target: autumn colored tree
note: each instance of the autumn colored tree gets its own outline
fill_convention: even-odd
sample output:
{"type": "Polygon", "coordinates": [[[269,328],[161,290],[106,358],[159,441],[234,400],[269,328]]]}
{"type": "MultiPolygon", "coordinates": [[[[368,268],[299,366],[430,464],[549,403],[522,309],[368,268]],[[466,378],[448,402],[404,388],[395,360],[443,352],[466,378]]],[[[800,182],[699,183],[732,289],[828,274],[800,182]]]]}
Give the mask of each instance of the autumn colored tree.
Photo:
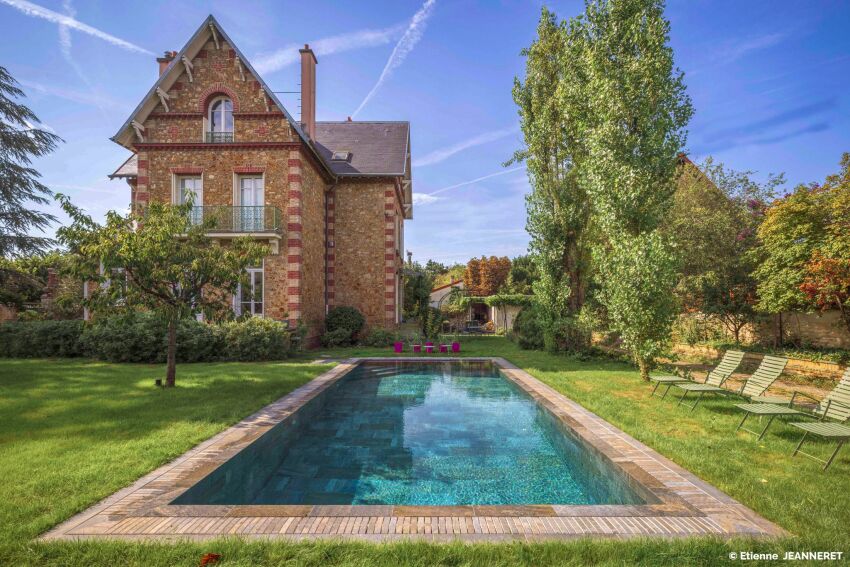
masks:
{"type": "Polygon", "coordinates": [[[483,297],[496,294],[506,283],[511,267],[511,261],[506,257],[500,257],[492,256],[488,258],[483,256],[479,259],[475,257],[469,261],[464,275],[464,286],[468,295],[483,297]]]}
{"type": "Polygon", "coordinates": [[[796,309],[838,309],[849,329],[847,276],[850,259],[850,153],[844,153],[841,162],[841,172],[828,177],[823,184],[800,185],[790,194],[776,201],[767,209],[764,222],[758,228],[759,247],[756,251],[760,263],[754,274],[758,282],[759,308],[772,314],[796,309]]]}

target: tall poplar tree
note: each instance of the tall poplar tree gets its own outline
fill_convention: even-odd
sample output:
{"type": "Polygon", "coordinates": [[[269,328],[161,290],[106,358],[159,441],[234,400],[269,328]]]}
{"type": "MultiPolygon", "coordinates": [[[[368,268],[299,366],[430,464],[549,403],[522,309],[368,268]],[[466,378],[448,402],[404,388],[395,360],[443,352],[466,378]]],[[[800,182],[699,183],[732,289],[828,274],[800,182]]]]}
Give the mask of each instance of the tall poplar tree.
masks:
{"type": "Polygon", "coordinates": [[[575,53],[579,46],[574,41],[581,38],[558,23],[555,14],[543,7],[537,30],[537,39],[521,54],[527,58],[525,80],[515,79],[513,97],[517,105],[525,144],[524,149],[516,152],[512,161],[525,161],[532,192],[526,197],[527,215],[527,230],[531,237],[529,249],[540,276],[533,288],[543,321],[544,342],[547,349],[563,348],[580,350],[587,346],[580,338],[581,334],[569,334],[569,338],[557,335],[578,313],[584,303],[589,269],[589,249],[585,237],[590,217],[590,208],[588,198],[576,175],[580,146],[574,142],[575,130],[583,115],[582,100],[576,90],[563,90],[582,81],[575,53]]]}
{"type": "Polygon", "coordinates": [[[679,155],[686,141],[686,125],[694,112],[680,71],[675,67],[673,52],[669,44],[669,23],[665,18],[663,0],[591,0],[586,3],[585,16],[577,30],[584,36],[581,64],[584,73],[575,89],[582,92],[588,108],[578,134],[587,156],[579,170],[581,182],[590,196],[600,236],[594,247],[594,266],[599,271],[600,297],[614,329],[618,331],[646,381],[655,358],[665,350],[677,308],[673,289],[677,280],[678,260],[672,239],[658,228],[673,203],[679,155]]]}
{"type": "Polygon", "coordinates": [[[44,252],[52,242],[49,238],[32,235],[33,230],[41,232],[57,219],[53,215],[35,210],[33,206],[50,203],[51,191],[39,181],[40,175],[31,165],[33,159],[51,153],[61,139],[56,135],[37,127],[39,120],[29,108],[15,100],[25,95],[7,69],[0,66],[0,257],[18,257],[44,252]]]}

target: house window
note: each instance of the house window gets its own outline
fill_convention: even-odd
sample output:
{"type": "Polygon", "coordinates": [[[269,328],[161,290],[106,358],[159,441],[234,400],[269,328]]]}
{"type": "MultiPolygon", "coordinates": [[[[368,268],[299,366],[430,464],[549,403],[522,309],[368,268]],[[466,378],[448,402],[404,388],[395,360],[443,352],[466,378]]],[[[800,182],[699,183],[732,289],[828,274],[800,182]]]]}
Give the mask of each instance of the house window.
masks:
{"type": "Polygon", "coordinates": [[[247,281],[239,286],[237,293],[237,306],[236,304],[237,315],[256,316],[263,316],[263,296],[264,270],[262,266],[260,267],[252,267],[247,269],[247,281]]]}
{"type": "Polygon", "coordinates": [[[233,142],[234,123],[233,118],[233,108],[232,101],[227,98],[219,98],[214,100],[210,106],[208,118],[209,130],[207,133],[207,142],[233,142]]]}
{"type": "Polygon", "coordinates": [[[203,215],[203,195],[202,178],[193,176],[182,176],[177,178],[177,183],[175,199],[177,204],[185,204],[191,201],[194,205],[190,214],[190,217],[193,224],[201,224],[203,215]]]}
{"type": "Polygon", "coordinates": [[[245,232],[260,231],[264,230],[265,205],[264,194],[264,180],[262,176],[243,176],[239,178],[239,216],[241,231],[245,232]]]}

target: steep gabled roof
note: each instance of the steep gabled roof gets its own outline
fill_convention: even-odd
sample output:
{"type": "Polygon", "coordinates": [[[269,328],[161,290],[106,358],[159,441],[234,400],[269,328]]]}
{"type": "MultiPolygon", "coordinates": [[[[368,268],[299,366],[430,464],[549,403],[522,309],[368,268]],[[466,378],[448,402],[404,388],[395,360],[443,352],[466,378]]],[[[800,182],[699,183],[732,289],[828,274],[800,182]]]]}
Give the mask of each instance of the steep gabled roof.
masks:
{"type": "MultiPolygon", "coordinates": [[[[268,86],[213,16],[209,15],[171,62],[166,70],[159,77],[155,83],[111,140],[132,150],[134,133],[131,124],[134,120],[142,123],[156,107],[159,102],[159,98],[156,94],[157,88],[162,88],[166,93],[184,71],[182,60],[184,55],[191,61],[212,35],[211,26],[214,26],[218,34],[232,48],[244,67],[258,82],[265,93],[282,112],[305,145],[318,157],[318,153],[298,122],[294,120],[277,96],[268,86]]],[[[326,163],[322,162],[320,157],[319,161],[330,171],[326,163]]]]}

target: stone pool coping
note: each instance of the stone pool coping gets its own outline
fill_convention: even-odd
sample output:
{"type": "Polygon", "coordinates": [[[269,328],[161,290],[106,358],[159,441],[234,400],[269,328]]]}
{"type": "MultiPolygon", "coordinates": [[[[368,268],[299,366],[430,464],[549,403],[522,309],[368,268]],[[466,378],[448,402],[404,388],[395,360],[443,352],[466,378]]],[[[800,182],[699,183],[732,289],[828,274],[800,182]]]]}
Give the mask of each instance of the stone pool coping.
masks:
{"type": "Polygon", "coordinates": [[[744,536],[765,537],[789,535],[784,530],[569,399],[501,357],[406,357],[402,358],[350,358],[287,395],[86,510],[41,535],[41,540],[111,539],[150,540],[194,540],[230,536],[285,539],[348,538],[377,541],[407,539],[485,541],[562,539],[580,537],[626,538],[631,537],[744,536]],[[288,505],[170,505],[172,500],[363,362],[445,362],[458,360],[494,362],[506,376],[557,417],[589,449],[602,455],[648,503],[639,505],[430,506],[288,505]]]}

